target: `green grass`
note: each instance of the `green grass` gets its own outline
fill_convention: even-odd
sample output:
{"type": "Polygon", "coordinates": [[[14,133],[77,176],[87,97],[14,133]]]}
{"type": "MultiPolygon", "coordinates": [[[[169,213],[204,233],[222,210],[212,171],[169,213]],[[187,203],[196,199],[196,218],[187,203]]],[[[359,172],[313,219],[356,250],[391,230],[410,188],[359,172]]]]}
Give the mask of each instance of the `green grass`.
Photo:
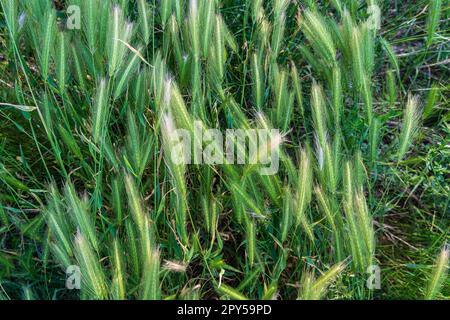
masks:
{"type": "Polygon", "coordinates": [[[346,0],[322,1],[253,0],[127,1],[100,0],[32,1],[1,0],[0,39],[0,263],[0,299],[286,299],[449,299],[448,263],[450,176],[448,78],[449,7],[440,1],[368,1],[346,0]],[[282,135],[270,137],[269,145],[280,150],[280,167],[275,175],[262,175],[258,164],[230,165],[179,164],[170,157],[177,147],[170,138],[177,127],[195,133],[194,121],[200,121],[202,128],[233,129],[280,128],[282,135]],[[65,269],[72,264],[80,267],[82,277],[81,290],[67,290],[65,269]],[[81,7],[81,29],[72,31],[65,28],[69,4],[81,7]],[[367,288],[367,268],[373,264],[381,267],[381,290],[367,288]],[[376,4],[381,10],[380,30],[371,29],[368,7],[376,4]]]}

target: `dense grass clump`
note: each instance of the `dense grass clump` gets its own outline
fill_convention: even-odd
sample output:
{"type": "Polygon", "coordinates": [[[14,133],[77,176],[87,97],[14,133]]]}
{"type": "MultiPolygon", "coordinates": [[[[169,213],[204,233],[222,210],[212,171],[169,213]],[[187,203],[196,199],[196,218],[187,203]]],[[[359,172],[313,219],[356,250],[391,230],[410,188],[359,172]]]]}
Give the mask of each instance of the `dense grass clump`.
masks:
{"type": "MultiPolygon", "coordinates": [[[[448,23],[449,10],[442,1],[417,1],[413,4],[378,0],[289,1],[147,0],[97,0],[33,1],[1,0],[0,175],[0,299],[298,299],[448,298],[448,246],[449,154],[448,147],[450,114],[444,89],[448,84],[448,23]],[[271,134],[266,145],[258,145],[255,137],[248,136],[248,146],[256,146],[256,157],[245,154],[242,163],[204,164],[196,158],[188,165],[172,156],[184,150],[173,139],[177,129],[184,129],[202,149],[215,149],[215,157],[225,157],[221,143],[198,139],[198,130],[217,129],[280,129],[280,134],[271,134]],[[81,273],[81,290],[65,288],[66,269],[78,265],[81,273]],[[276,149],[279,153],[279,166],[274,174],[266,175],[259,161],[276,149]],[[381,270],[381,287],[367,284],[375,265],[381,270]]],[[[235,140],[231,146],[241,148],[235,140]]]]}

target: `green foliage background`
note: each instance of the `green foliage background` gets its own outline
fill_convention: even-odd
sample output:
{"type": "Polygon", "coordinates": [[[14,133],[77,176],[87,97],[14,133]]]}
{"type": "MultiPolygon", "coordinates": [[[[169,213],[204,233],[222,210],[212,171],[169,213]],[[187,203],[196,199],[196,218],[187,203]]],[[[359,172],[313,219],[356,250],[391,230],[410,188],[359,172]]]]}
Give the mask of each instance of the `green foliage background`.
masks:
{"type": "Polygon", "coordinates": [[[450,183],[448,78],[449,44],[449,7],[446,1],[337,0],[327,1],[246,0],[136,1],[102,0],[30,1],[0,0],[0,299],[273,299],[397,299],[448,299],[450,293],[447,279],[450,183]],[[178,165],[169,160],[171,125],[192,131],[193,120],[201,120],[205,128],[279,128],[283,134],[279,172],[272,176],[262,176],[255,165],[178,165]],[[65,289],[65,267],[79,264],[82,274],[82,290],[65,289]],[[374,263],[381,268],[381,290],[366,288],[366,268],[374,263]],[[68,6],[80,7],[80,30],[67,30],[68,6]],[[373,8],[380,8],[380,29],[371,28],[373,8]]]}

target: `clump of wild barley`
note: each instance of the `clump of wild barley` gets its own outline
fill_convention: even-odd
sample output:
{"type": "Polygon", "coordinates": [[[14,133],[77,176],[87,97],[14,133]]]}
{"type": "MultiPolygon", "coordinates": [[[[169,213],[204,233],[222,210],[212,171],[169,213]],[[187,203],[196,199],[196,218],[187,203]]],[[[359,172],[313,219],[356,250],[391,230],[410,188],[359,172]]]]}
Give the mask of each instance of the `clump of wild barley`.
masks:
{"type": "MultiPolygon", "coordinates": [[[[400,62],[388,41],[389,33],[372,30],[357,1],[316,4],[312,0],[300,4],[286,0],[254,0],[229,2],[212,0],[156,1],[137,0],[135,7],[113,0],[65,1],[82,9],[80,29],[75,32],[64,29],[64,14],[56,10],[51,0],[33,1],[0,0],[5,20],[6,63],[5,96],[18,101],[0,103],[0,119],[21,132],[21,137],[0,131],[0,234],[5,237],[0,249],[14,242],[15,228],[40,248],[32,260],[48,269],[79,265],[83,276],[81,299],[195,299],[214,296],[227,299],[328,298],[328,288],[340,277],[346,285],[336,288],[339,296],[359,298],[371,297],[364,285],[366,267],[374,263],[377,246],[373,217],[385,214],[385,194],[379,196],[377,173],[388,176],[387,155],[394,154],[399,162],[405,157],[419,128],[420,116],[417,97],[409,97],[398,142],[386,151],[384,137],[390,112],[405,89],[400,77],[400,62]],[[183,129],[198,143],[198,123],[202,133],[209,129],[280,129],[280,133],[271,135],[259,146],[254,136],[245,137],[245,147],[233,140],[230,146],[243,155],[239,164],[185,164],[184,154],[189,152],[176,141],[177,129],[183,129]],[[275,151],[279,156],[278,172],[265,176],[262,163],[275,151]],[[326,270],[321,266],[332,266],[317,277],[311,268],[326,270]],[[343,271],[351,260],[352,277],[343,271]],[[247,147],[256,147],[254,157],[247,153],[247,147]],[[301,283],[300,291],[292,290],[292,283],[301,283]],[[378,95],[380,82],[386,95],[378,95]],[[14,73],[11,86],[8,81],[9,73],[14,73]],[[387,69],[386,77],[378,76],[387,69]]],[[[426,292],[427,298],[435,298],[445,276],[448,250],[444,249],[426,292]]],[[[435,43],[441,1],[431,1],[427,26],[427,47],[435,43]]],[[[38,281],[36,285],[50,286],[37,290],[28,284],[19,284],[21,298],[32,299],[55,288],[38,281]]],[[[429,95],[422,119],[431,119],[438,96],[438,82],[429,95]]],[[[199,147],[223,150],[224,141],[204,141],[199,147]]],[[[8,250],[0,250],[0,265],[10,267],[8,250]]],[[[8,297],[4,292],[0,278],[0,299],[8,297]]]]}

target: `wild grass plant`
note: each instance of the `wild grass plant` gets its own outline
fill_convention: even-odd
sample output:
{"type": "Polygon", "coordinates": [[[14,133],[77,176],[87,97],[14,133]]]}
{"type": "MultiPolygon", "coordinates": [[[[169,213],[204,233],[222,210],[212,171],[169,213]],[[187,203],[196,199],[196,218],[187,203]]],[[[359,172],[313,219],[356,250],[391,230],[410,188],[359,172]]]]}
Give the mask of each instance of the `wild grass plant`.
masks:
{"type": "MultiPolygon", "coordinates": [[[[411,36],[391,37],[397,27],[384,18],[391,2],[343,0],[325,1],[252,0],[242,1],[195,0],[137,1],[92,0],[40,1],[0,0],[3,20],[0,33],[2,52],[0,159],[0,298],[49,299],[326,299],[365,299],[403,296],[391,284],[396,274],[382,267],[392,265],[398,254],[385,255],[387,238],[414,247],[392,230],[393,217],[407,207],[422,221],[432,214],[434,228],[421,230],[433,239],[422,244],[421,252],[434,252],[448,240],[448,203],[429,210],[408,201],[425,180],[402,181],[418,164],[436,161],[415,145],[427,140],[426,122],[448,134],[448,104],[441,91],[447,80],[434,75],[430,90],[413,86],[428,56],[448,52],[448,32],[439,20],[449,18],[442,1],[420,1],[406,10],[422,9],[419,18],[423,20],[417,41],[422,47],[416,73],[403,65],[401,58],[409,55],[397,49],[411,36]],[[187,164],[174,161],[173,154],[180,151],[172,139],[177,129],[185,129],[197,142],[195,123],[203,129],[280,129],[280,135],[271,136],[267,144],[257,150],[258,159],[264,158],[268,150],[279,150],[279,167],[275,174],[265,176],[248,156],[245,164],[187,164]],[[82,277],[81,291],[65,289],[65,271],[68,266],[79,266],[82,277]],[[369,268],[381,265],[382,288],[378,291],[367,285],[369,268]],[[80,9],[79,28],[68,28],[68,19],[78,19],[66,12],[70,5],[80,9]],[[375,28],[368,7],[380,8],[381,29],[375,28]],[[401,200],[396,184],[402,180],[401,200]]],[[[422,290],[428,300],[447,296],[448,247],[444,247],[422,290]]],[[[444,166],[449,153],[444,147],[435,151],[443,154],[439,165],[444,166]]],[[[449,191],[448,179],[440,184],[444,193],[449,191]]],[[[447,175],[442,167],[439,177],[447,175]]]]}

